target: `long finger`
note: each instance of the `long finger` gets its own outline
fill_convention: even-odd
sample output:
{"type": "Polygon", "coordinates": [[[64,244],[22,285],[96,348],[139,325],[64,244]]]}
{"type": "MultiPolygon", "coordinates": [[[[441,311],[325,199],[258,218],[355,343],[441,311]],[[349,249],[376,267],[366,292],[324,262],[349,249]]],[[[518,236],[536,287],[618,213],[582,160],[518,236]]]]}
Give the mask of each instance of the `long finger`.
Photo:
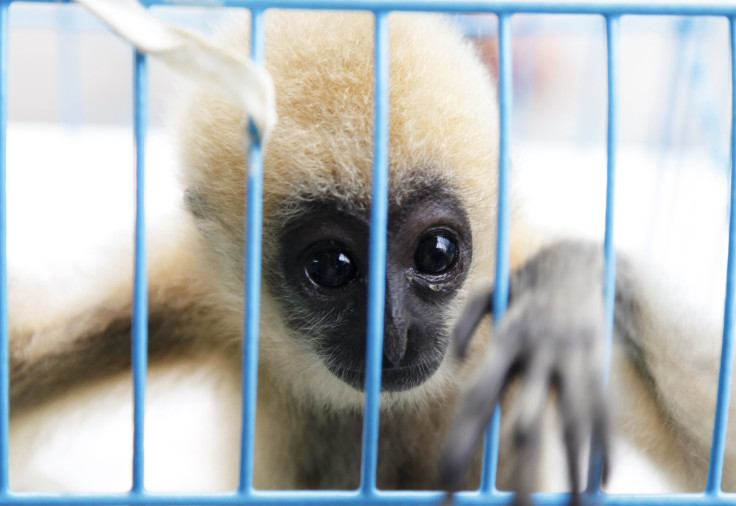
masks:
{"type": "Polygon", "coordinates": [[[559,410],[562,416],[563,434],[563,438],[570,488],[572,495],[571,504],[578,504],[578,495],[580,491],[580,469],[581,435],[583,431],[582,425],[586,425],[582,420],[581,407],[576,393],[572,391],[570,385],[565,385],[563,382],[559,390],[559,410]]]}
{"type": "Polygon", "coordinates": [[[593,402],[591,407],[593,424],[592,431],[592,451],[598,449],[602,458],[601,483],[606,484],[610,469],[610,432],[608,410],[604,395],[605,394],[599,372],[594,376],[591,387],[599,394],[594,396],[593,402]]]}
{"type": "Polygon", "coordinates": [[[592,426],[593,410],[591,405],[601,399],[600,393],[596,387],[597,383],[598,369],[592,363],[593,358],[585,347],[578,346],[566,349],[558,355],[556,376],[558,380],[558,403],[563,425],[563,439],[565,448],[572,499],[573,504],[578,504],[580,488],[580,469],[581,443],[585,435],[589,434],[592,426]]]}
{"type": "Polygon", "coordinates": [[[493,291],[489,290],[486,292],[473,298],[468,302],[453,331],[453,352],[460,357],[464,357],[466,353],[468,344],[475,330],[485,315],[490,313],[493,299],[493,291]]]}
{"type": "Polygon", "coordinates": [[[460,405],[445,439],[439,462],[438,477],[441,489],[453,491],[459,490],[470,463],[483,439],[483,433],[490,420],[503,388],[507,381],[507,377],[512,364],[511,355],[499,351],[496,346],[492,346],[481,366],[478,375],[460,405]]]}
{"type": "MultiPolygon", "coordinates": [[[[587,394],[585,398],[587,411],[586,416],[591,425],[590,430],[592,435],[591,442],[591,452],[597,452],[601,457],[601,483],[606,484],[609,470],[609,457],[610,433],[608,407],[606,399],[602,373],[603,367],[602,357],[599,349],[598,352],[588,352],[580,364],[585,370],[583,380],[588,387],[584,390],[587,394]]],[[[602,342],[602,336],[595,332],[589,334],[594,345],[600,346],[602,342]]]]}
{"type": "Polygon", "coordinates": [[[517,493],[515,504],[526,504],[529,500],[529,496],[535,486],[539,461],[539,450],[541,438],[542,424],[549,391],[549,382],[551,367],[553,363],[552,356],[543,347],[538,349],[529,362],[523,375],[522,383],[513,402],[512,408],[508,415],[508,419],[513,431],[512,436],[514,461],[513,465],[514,487],[517,493]]]}

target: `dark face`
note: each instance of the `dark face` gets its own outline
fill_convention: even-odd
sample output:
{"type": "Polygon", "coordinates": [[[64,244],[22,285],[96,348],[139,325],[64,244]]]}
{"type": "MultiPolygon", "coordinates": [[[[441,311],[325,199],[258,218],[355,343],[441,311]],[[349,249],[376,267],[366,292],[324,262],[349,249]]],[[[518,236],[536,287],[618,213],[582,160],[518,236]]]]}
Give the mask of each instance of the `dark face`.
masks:
{"type": "MultiPolygon", "coordinates": [[[[445,190],[425,188],[414,192],[401,206],[393,204],[389,210],[386,274],[386,292],[382,382],[382,391],[399,391],[413,388],[427,380],[441,364],[449,341],[446,319],[447,304],[457,293],[466,278],[472,255],[472,237],[466,214],[458,201],[445,190]]],[[[286,224],[280,239],[280,265],[266,266],[266,277],[282,307],[287,323],[301,339],[307,340],[330,371],[356,389],[363,390],[365,373],[369,219],[368,213],[335,200],[325,201],[307,199],[300,207],[299,216],[286,224]]]]}

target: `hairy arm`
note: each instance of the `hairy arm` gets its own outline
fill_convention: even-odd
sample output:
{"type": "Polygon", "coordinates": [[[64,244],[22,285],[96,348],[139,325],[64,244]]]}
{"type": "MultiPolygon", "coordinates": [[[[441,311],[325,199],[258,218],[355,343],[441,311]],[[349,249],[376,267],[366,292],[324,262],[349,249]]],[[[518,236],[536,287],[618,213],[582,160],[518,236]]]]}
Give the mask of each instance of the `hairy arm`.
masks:
{"type": "MultiPolygon", "coordinates": [[[[512,485],[524,496],[533,489],[546,392],[556,390],[572,489],[579,490],[581,448],[591,434],[606,453],[608,442],[608,411],[601,382],[603,325],[602,288],[602,248],[598,245],[560,241],[540,251],[511,275],[509,309],[502,322],[496,326],[487,355],[462,402],[453,428],[449,431],[439,477],[449,491],[455,489],[491,415],[493,406],[516,377],[520,384],[505,413],[506,421],[512,428],[512,485]]],[[[618,431],[622,432],[652,456],[681,483],[696,489],[704,487],[712,433],[719,356],[720,330],[691,316],[686,309],[666,302],[670,295],[664,288],[655,286],[644,272],[638,272],[626,258],[618,258],[611,393],[607,397],[618,431]]],[[[470,304],[457,327],[455,337],[456,350],[461,356],[480,317],[490,310],[491,291],[470,304]]],[[[735,447],[726,456],[727,466],[733,465],[735,447]]],[[[733,486],[726,473],[726,487],[733,486]]]]}
{"type": "MultiPolygon", "coordinates": [[[[17,413],[80,383],[130,368],[131,360],[132,273],[102,284],[104,291],[94,294],[91,302],[45,317],[25,310],[14,313],[11,297],[10,357],[10,399],[12,412],[17,413]]],[[[149,264],[148,311],[149,333],[148,352],[152,359],[185,351],[193,346],[210,346],[213,340],[230,339],[228,327],[239,331],[239,325],[232,322],[225,306],[217,300],[208,275],[202,269],[203,262],[195,238],[179,241],[150,258],[149,264]]]]}
{"type": "MultiPolygon", "coordinates": [[[[685,490],[702,491],[705,486],[713,432],[722,336],[722,317],[715,320],[702,314],[685,300],[679,300],[668,284],[630,262],[621,259],[617,271],[616,304],[614,314],[615,345],[619,346],[612,365],[612,395],[617,405],[616,424],[638,447],[642,448],[664,469],[672,475],[674,483],[685,490]],[[639,402],[640,396],[649,399],[647,404],[639,402]]],[[[736,486],[736,478],[730,470],[736,463],[736,444],[726,444],[724,489],[731,490],[736,486]]],[[[736,409],[732,394],[729,418],[733,421],[736,409]]],[[[729,430],[729,440],[735,440],[734,430],[729,430]]]]}

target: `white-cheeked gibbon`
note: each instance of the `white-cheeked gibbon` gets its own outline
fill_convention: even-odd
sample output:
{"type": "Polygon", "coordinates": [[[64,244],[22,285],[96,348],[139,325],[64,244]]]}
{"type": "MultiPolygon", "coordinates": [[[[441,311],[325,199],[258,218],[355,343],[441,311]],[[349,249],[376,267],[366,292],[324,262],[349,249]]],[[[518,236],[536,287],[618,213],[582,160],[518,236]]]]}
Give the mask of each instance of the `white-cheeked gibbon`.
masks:
{"type": "MultiPolygon", "coordinates": [[[[608,410],[612,432],[627,437],[684,488],[703,489],[709,456],[717,378],[719,328],[714,333],[694,324],[685,308],[669,309],[632,261],[618,259],[610,405],[604,402],[600,377],[603,324],[601,246],[569,241],[547,244],[519,219],[511,223],[511,282],[508,314],[494,331],[487,313],[493,294],[498,152],[497,97],[493,79],[474,47],[447,18],[425,14],[391,14],[390,19],[390,77],[389,214],[378,477],[382,489],[458,489],[479,483],[479,433],[500,391],[510,384],[515,394],[505,396],[498,485],[526,492],[536,489],[545,472],[537,473],[537,457],[549,391],[554,391],[572,476],[580,475],[577,463],[592,431],[607,446],[608,410]]],[[[365,13],[271,12],[266,14],[266,66],[275,82],[279,122],[265,144],[262,281],[254,483],[264,489],[347,489],[359,486],[364,372],[370,196],[373,149],[373,16],[365,13]]],[[[177,116],[185,231],[150,257],[149,354],[152,365],[202,353],[221,353],[234,373],[238,374],[243,312],[244,193],[247,161],[242,148],[243,114],[204,89],[188,89],[177,116]]],[[[69,390],[130,367],[130,282],[109,282],[90,304],[45,317],[11,309],[11,410],[14,419],[69,390]]],[[[222,31],[219,42],[247,55],[249,24],[245,20],[222,31]]],[[[734,487],[735,446],[727,449],[725,487],[734,487]]]]}

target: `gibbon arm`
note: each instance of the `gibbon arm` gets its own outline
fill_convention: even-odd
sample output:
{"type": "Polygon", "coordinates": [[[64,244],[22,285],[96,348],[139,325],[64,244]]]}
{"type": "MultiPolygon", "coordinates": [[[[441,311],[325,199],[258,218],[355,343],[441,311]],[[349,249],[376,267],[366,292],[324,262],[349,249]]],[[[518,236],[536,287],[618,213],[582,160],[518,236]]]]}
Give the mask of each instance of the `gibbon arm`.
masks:
{"type": "MultiPolygon", "coordinates": [[[[608,469],[610,423],[608,411],[616,411],[616,399],[607,401],[602,384],[603,305],[602,300],[602,248],[598,245],[562,241],[547,247],[510,275],[509,310],[494,332],[486,356],[470,384],[446,438],[438,476],[445,490],[457,490],[468,465],[476,452],[495,405],[515,378],[521,384],[505,410],[506,423],[512,428],[511,474],[518,501],[525,501],[535,484],[543,415],[548,393],[555,390],[562,425],[571,490],[580,491],[580,455],[590,436],[604,454],[604,482],[608,469]]],[[[612,358],[612,374],[618,382],[636,381],[646,394],[645,405],[630,399],[625,409],[634,411],[625,427],[630,438],[647,448],[682,483],[703,490],[713,428],[718,366],[718,330],[698,325],[684,313],[665,306],[661,289],[655,291],[627,259],[618,256],[613,340],[617,351],[612,358]]],[[[493,294],[491,290],[469,303],[455,330],[454,351],[462,357],[475,327],[490,310],[493,294]]],[[[727,447],[726,466],[733,465],[736,449],[727,447]]],[[[733,486],[733,479],[724,474],[724,487],[733,486]]],[[[622,396],[634,396],[628,390],[622,396]]],[[[617,419],[630,415],[623,412],[617,419]]]]}
{"type": "MultiPolygon", "coordinates": [[[[122,280],[111,280],[106,291],[90,304],[82,305],[73,312],[57,315],[49,319],[14,318],[12,298],[9,354],[10,370],[10,406],[14,414],[54,396],[77,384],[131,368],[132,273],[122,280]]],[[[224,305],[216,303],[210,279],[203,271],[196,243],[178,245],[152,258],[149,263],[148,312],[148,353],[151,358],[174,355],[194,346],[207,346],[214,340],[222,338],[228,325],[234,325],[225,315],[224,305]]],[[[242,328],[235,323],[234,332],[242,328]]]]}

